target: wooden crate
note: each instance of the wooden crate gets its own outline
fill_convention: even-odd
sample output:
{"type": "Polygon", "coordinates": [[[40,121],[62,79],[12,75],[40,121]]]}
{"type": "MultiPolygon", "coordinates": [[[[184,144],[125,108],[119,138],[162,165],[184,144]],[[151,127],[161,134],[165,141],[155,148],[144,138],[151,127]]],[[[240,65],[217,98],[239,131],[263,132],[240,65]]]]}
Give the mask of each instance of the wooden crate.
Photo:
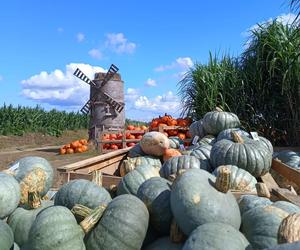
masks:
{"type": "MultiPolygon", "coordinates": [[[[151,131],[157,131],[163,133],[165,131],[169,130],[173,130],[186,131],[184,132],[189,131],[189,127],[173,126],[160,126],[156,128],[152,128],[151,131]]],[[[186,143],[190,143],[192,140],[191,138],[187,138],[184,140],[182,140],[186,143]]]]}

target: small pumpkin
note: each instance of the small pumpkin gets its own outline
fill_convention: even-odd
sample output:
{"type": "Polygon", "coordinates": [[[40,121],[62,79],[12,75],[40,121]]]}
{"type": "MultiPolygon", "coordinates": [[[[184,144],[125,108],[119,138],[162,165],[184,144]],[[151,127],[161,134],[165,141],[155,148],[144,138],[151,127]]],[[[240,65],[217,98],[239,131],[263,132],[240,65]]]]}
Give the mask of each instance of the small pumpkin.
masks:
{"type": "Polygon", "coordinates": [[[59,154],[61,155],[66,154],[66,150],[67,152],[66,148],[63,147],[59,149],[59,154]]]}
{"type": "MultiPolygon", "coordinates": [[[[230,185],[230,189],[233,190],[241,191],[246,192],[256,192],[256,187],[255,185],[257,182],[256,178],[254,177],[248,172],[247,171],[237,167],[238,166],[230,165],[226,165],[226,167],[230,169],[231,173],[230,185]]],[[[216,176],[218,175],[218,172],[222,166],[219,166],[218,168],[214,170],[212,174],[216,176]]]]}
{"type": "Polygon", "coordinates": [[[168,137],[163,134],[159,132],[153,131],[152,131],[144,134],[143,138],[140,141],[140,145],[142,149],[143,152],[149,155],[158,156],[162,156],[165,149],[169,148],[169,142],[168,137]]]}
{"type": "Polygon", "coordinates": [[[147,231],[149,220],[149,214],[147,209],[143,202],[133,195],[125,194],[115,198],[109,203],[100,220],[93,230],[86,236],[86,248],[90,250],[108,249],[113,250],[140,250],[147,231]]]}
{"type": "Polygon", "coordinates": [[[3,219],[11,214],[17,207],[20,201],[21,195],[20,186],[16,179],[14,177],[7,174],[3,172],[0,172],[0,219],[3,219]]]}
{"type": "Polygon", "coordinates": [[[168,235],[170,231],[170,227],[172,219],[172,214],[170,206],[170,195],[171,191],[170,189],[171,183],[165,179],[160,177],[152,177],[144,182],[139,188],[137,193],[137,197],[144,202],[149,212],[150,218],[150,222],[154,229],[161,235],[168,235]]]}
{"type": "Polygon", "coordinates": [[[117,189],[117,195],[126,194],[130,194],[137,195],[137,193],[138,189],[143,182],[152,177],[159,176],[159,169],[151,166],[145,165],[140,165],[133,170],[126,174],[119,183],[117,189]]]}
{"type": "Polygon", "coordinates": [[[248,250],[252,249],[251,245],[244,235],[235,228],[230,225],[217,222],[212,223],[207,223],[202,225],[198,227],[192,232],[182,248],[184,250],[200,250],[219,249],[242,250],[246,249],[248,250]]]}
{"type": "Polygon", "coordinates": [[[180,156],[182,155],[180,151],[179,150],[170,148],[171,149],[166,149],[164,152],[163,156],[163,160],[164,162],[171,158],[176,156],[180,156]]]}
{"type": "Polygon", "coordinates": [[[194,122],[190,125],[189,130],[190,133],[192,137],[198,136],[200,139],[204,137],[207,134],[203,126],[203,120],[201,119],[199,120],[194,122]]]}
{"type": "Polygon", "coordinates": [[[203,118],[203,126],[205,130],[208,134],[215,135],[217,135],[222,131],[229,128],[236,128],[240,126],[240,121],[238,117],[234,114],[229,112],[225,112],[220,109],[215,110],[217,111],[212,111],[205,114],[203,118]]]}
{"type": "Polygon", "coordinates": [[[210,159],[210,155],[212,147],[211,145],[207,144],[200,144],[200,145],[193,147],[189,155],[194,156],[200,160],[201,164],[205,166],[205,167],[202,168],[205,169],[210,172],[211,170],[210,159]]]}
{"type": "Polygon", "coordinates": [[[13,233],[10,227],[2,220],[0,220],[0,249],[3,250],[10,250],[14,244],[14,238],[13,233]]]}
{"type": "Polygon", "coordinates": [[[170,239],[169,237],[163,237],[156,240],[146,247],[144,250],[181,250],[183,245],[184,244],[178,243],[173,243],[170,239]]]}
{"type": "Polygon", "coordinates": [[[273,158],[277,158],[278,159],[282,162],[291,167],[296,169],[300,169],[300,152],[295,152],[291,150],[284,150],[274,154],[273,158]]]}
{"type": "Polygon", "coordinates": [[[177,149],[181,147],[179,146],[185,144],[183,143],[185,142],[178,137],[176,136],[172,136],[170,137],[169,138],[169,148],[177,149]]]}

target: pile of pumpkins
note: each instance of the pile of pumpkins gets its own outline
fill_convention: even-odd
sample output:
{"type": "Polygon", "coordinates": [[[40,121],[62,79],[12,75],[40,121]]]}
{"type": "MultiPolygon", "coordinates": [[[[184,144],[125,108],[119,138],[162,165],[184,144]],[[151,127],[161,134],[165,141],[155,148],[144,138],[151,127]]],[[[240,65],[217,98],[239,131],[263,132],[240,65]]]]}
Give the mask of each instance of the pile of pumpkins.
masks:
{"type": "Polygon", "coordinates": [[[79,139],[81,140],[76,140],[62,146],[59,150],[59,154],[62,155],[66,154],[81,153],[88,151],[88,141],[85,139],[79,139]]]}
{"type": "Polygon", "coordinates": [[[70,181],[62,186],[51,201],[41,200],[48,188],[53,176],[50,165],[40,159],[32,159],[30,163],[21,159],[15,171],[0,174],[0,219],[0,250],[12,249],[14,243],[26,250],[84,250],[113,249],[136,250],[140,249],[151,250],[165,249],[202,250],[222,249],[239,250],[261,249],[276,250],[300,250],[300,207],[285,201],[272,202],[269,198],[252,195],[243,195],[237,201],[230,190],[255,192],[260,183],[256,179],[270,171],[273,147],[264,137],[254,141],[249,134],[239,128],[240,124],[238,117],[234,114],[218,110],[209,112],[200,120],[191,124],[193,136],[197,136],[192,146],[183,149],[181,139],[177,137],[169,138],[162,133],[152,131],[145,134],[139,143],[129,150],[127,158],[119,167],[119,173],[122,178],[117,186],[103,188],[98,177],[91,181],[80,179],[70,181]]]}

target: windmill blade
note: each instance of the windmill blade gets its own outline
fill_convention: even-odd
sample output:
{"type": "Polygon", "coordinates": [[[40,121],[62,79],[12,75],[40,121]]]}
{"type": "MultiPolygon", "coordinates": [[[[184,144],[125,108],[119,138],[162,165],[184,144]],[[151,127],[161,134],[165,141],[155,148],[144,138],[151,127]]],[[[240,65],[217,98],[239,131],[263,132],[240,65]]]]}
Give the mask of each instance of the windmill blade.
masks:
{"type": "Polygon", "coordinates": [[[113,64],[111,64],[111,65],[103,80],[100,85],[101,87],[105,85],[117,72],[119,70],[118,67],[113,64]]]}
{"type": "Polygon", "coordinates": [[[73,74],[74,75],[81,80],[94,87],[99,88],[99,87],[95,82],[91,80],[78,68],[77,68],[73,74]]]}
{"type": "Polygon", "coordinates": [[[112,97],[105,92],[103,92],[104,96],[105,96],[106,100],[114,109],[120,113],[123,109],[124,108],[124,104],[122,104],[113,99],[112,97]]]}

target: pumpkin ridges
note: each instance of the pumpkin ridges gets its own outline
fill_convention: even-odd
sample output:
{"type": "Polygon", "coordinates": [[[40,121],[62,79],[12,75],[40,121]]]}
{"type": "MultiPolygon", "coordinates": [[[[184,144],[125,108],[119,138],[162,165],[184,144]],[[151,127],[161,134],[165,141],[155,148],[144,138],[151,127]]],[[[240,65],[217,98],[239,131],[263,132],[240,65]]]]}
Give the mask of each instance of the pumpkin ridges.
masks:
{"type": "Polygon", "coordinates": [[[299,229],[300,221],[300,213],[292,213],[284,219],[283,220],[280,225],[278,231],[278,242],[279,244],[286,243],[290,243],[298,241],[300,241],[300,227],[299,229]]]}

